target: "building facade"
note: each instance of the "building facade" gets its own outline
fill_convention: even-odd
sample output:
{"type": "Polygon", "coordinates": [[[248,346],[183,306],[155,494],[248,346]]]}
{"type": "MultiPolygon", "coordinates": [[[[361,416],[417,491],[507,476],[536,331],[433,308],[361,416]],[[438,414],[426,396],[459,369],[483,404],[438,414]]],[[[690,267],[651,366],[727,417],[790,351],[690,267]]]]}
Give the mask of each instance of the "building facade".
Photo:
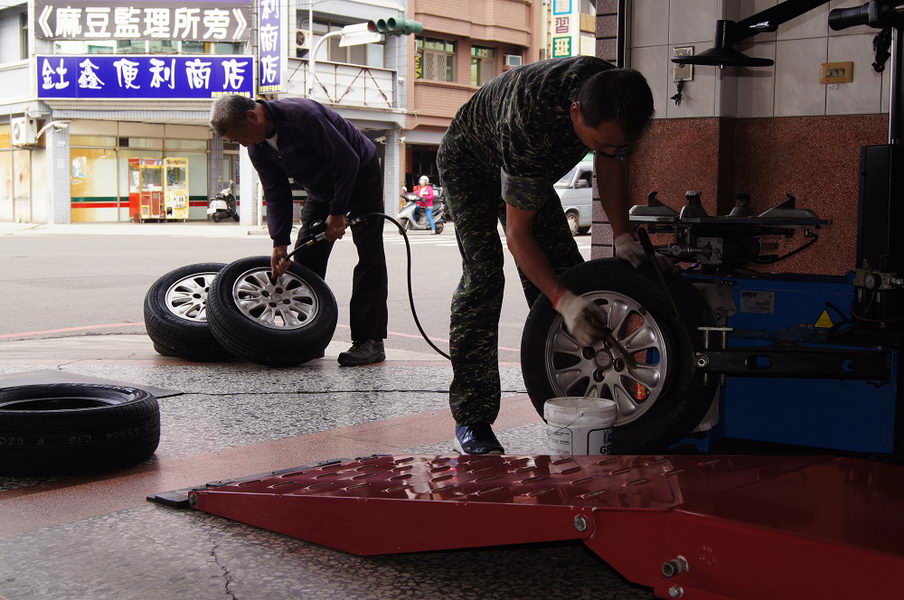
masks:
{"type": "Polygon", "coordinates": [[[217,95],[234,92],[257,97],[309,96],[334,108],[379,143],[389,203],[394,208],[400,182],[400,142],[409,102],[403,75],[408,71],[408,39],[391,36],[366,45],[344,46],[336,32],[344,26],[374,19],[405,16],[405,6],[394,2],[334,0],[280,3],[273,0],[225,0],[214,5],[201,0],[178,3],[150,0],[128,4],[89,0],[60,2],[35,0],[0,10],[0,221],[47,223],[206,219],[206,198],[232,183],[240,199],[243,224],[260,223],[264,215],[256,176],[245,151],[212,135],[207,125],[210,104],[217,95]],[[313,61],[317,77],[310,76],[313,61]]]}
{"type": "Polygon", "coordinates": [[[404,184],[410,189],[422,174],[436,181],[436,152],[443,134],[460,106],[466,102],[482,84],[514,66],[538,60],[543,44],[541,31],[544,5],[536,0],[410,0],[409,14],[424,25],[424,31],[408,41],[410,52],[413,58],[408,65],[407,80],[413,82],[410,109],[405,126],[405,157],[404,184]]]}

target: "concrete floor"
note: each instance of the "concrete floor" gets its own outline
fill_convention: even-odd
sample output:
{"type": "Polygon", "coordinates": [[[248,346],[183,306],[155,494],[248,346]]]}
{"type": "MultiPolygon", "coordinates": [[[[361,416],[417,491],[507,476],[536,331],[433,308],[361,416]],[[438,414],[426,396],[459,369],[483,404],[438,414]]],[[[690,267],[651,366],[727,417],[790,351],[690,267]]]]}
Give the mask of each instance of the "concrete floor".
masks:
{"type": "MultiPolygon", "coordinates": [[[[452,421],[446,404],[451,367],[436,355],[388,348],[386,363],[353,369],[340,368],[334,358],[348,343],[333,341],[323,358],[297,368],[280,370],[243,363],[195,364],[157,355],[145,335],[101,335],[5,342],[0,349],[0,376],[45,369],[175,390],[182,394],[160,398],[162,433],[159,449],[150,461],[122,471],[68,479],[0,477],[0,600],[81,599],[211,598],[266,599],[274,598],[341,599],[449,598],[464,599],[652,598],[649,590],[629,584],[580,543],[563,543],[362,558],[199,512],[167,508],[146,502],[148,494],[337,458],[374,454],[451,454],[452,421]]],[[[518,364],[502,363],[503,403],[496,429],[508,454],[545,454],[544,430],[525,393],[518,364]]]]}

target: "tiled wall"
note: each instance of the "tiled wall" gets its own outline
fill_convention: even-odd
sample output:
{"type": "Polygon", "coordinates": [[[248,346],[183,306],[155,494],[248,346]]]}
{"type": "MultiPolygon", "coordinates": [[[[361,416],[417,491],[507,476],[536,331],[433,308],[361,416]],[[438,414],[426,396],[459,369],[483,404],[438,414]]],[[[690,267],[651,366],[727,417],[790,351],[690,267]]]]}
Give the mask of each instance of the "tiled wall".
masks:
{"type": "MultiPolygon", "coordinates": [[[[757,213],[779,203],[787,192],[796,195],[799,204],[834,222],[822,231],[818,246],[776,266],[785,271],[841,274],[854,267],[857,224],[859,146],[885,143],[889,92],[887,73],[874,73],[872,41],[877,31],[863,26],[833,33],[827,25],[829,9],[861,5],[863,0],[835,0],[779,27],[777,33],[759,34],[739,48],[749,55],[775,59],[774,67],[745,69],[694,67],[694,80],[686,83],[681,106],[668,99],[676,92],[670,59],[673,46],[693,45],[697,54],[711,47],[715,19],[739,20],[777,4],[778,0],[629,0],[629,65],[645,74],[654,94],[657,120],[632,157],[630,189],[632,203],[644,202],[647,192],[658,189],[660,199],[677,209],[684,205],[684,192],[691,189],[703,191],[704,204],[711,214],[724,214],[730,209],[738,192],[751,193],[757,213]],[[829,86],[819,83],[820,63],[854,61],[854,82],[829,86]]],[[[606,215],[599,213],[596,221],[605,225],[606,215]]]]}
{"type": "Polygon", "coordinates": [[[630,65],[646,75],[654,93],[658,118],[705,117],[719,116],[736,117],[806,116],[877,113],[887,109],[888,83],[886,73],[875,73],[870,64],[875,60],[871,42],[877,31],[864,26],[834,33],[827,25],[829,9],[861,5],[863,0],[834,0],[780,26],[777,32],[756,35],[738,49],[752,56],[776,60],[775,67],[749,69],[694,67],[694,80],[686,83],[681,106],[668,99],[676,92],[670,59],[674,46],[694,46],[696,54],[712,46],[715,19],[742,19],[777,4],[778,0],[631,0],[630,65]],[[854,83],[827,85],[818,82],[821,63],[854,61],[854,83]]]}

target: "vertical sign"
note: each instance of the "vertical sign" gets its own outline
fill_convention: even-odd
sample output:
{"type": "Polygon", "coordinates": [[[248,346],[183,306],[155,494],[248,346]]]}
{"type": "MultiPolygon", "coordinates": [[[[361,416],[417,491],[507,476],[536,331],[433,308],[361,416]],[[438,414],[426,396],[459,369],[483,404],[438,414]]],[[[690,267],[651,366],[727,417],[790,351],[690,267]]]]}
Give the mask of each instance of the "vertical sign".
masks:
{"type": "Polygon", "coordinates": [[[580,18],[579,9],[580,3],[572,0],[553,0],[550,4],[552,13],[549,26],[551,30],[549,56],[556,58],[573,56],[579,54],[580,18]],[[574,10],[576,4],[578,9],[574,10]]]}
{"type": "Polygon", "coordinates": [[[287,3],[276,0],[258,0],[258,15],[259,19],[258,42],[259,79],[258,88],[258,93],[277,93],[283,91],[285,53],[283,49],[284,34],[283,27],[282,11],[287,3]]]}

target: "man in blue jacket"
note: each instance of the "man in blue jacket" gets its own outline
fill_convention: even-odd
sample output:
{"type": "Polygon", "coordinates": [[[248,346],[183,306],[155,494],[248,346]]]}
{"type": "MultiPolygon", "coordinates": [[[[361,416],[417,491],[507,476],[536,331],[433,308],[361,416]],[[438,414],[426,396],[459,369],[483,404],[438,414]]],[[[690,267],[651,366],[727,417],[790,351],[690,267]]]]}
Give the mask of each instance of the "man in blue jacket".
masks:
{"type": "MultiPolygon", "coordinates": [[[[261,181],[267,203],[269,232],[273,242],[271,264],[274,277],[282,276],[291,264],[287,258],[292,224],[292,197],[289,178],[307,190],[308,197],[301,215],[302,225],[298,241],[310,235],[312,223],[325,219],[325,240],[298,254],[298,261],[325,279],[327,263],[334,241],[343,237],[347,224],[346,215],[383,211],[382,178],[374,144],[353,125],[332,110],[310,99],[290,98],[271,101],[254,100],[240,95],[226,95],[214,102],[210,115],[210,127],[226,139],[245,146],[261,181]]],[[[358,255],[358,263],[354,270],[352,295],[350,303],[350,325],[353,344],[350,350],[339,354],[338,361],[345,366],[357,366],[385,360],[383,341],[387,331],[387,272],[382,240],[383,222],[382,218],[371,218],[351,230],[358,255]]]]}

